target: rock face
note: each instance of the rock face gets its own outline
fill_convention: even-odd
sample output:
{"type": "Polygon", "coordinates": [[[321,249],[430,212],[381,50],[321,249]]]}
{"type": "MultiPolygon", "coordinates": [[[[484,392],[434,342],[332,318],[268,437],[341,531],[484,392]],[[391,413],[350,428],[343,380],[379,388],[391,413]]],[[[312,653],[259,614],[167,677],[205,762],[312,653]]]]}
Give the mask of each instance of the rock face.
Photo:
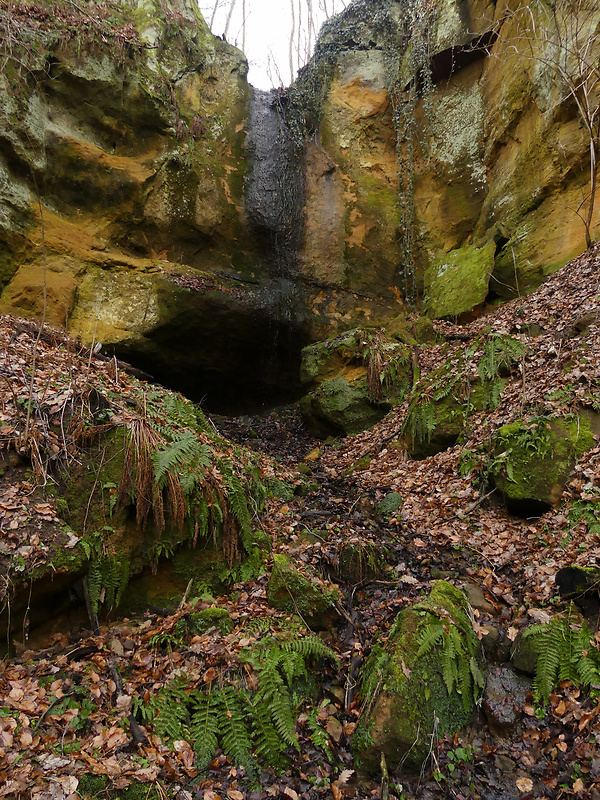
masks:
{"type": "Polygon", "coordinates": [[[307,340],[284,302],[246,216],[244,189],[249,157],[245,146],[251,90],[246,81],[247,62],[239,51],[211,35],[194,2],[169,4],[115,0],[108,10],[97,9],[97,22],[77,10],[50,18],[39,9],[40,19],[23,16],[22,37],[13,44],[17,56],[0,78],[0,239],[2,246],[3,310],[21,315],[42,317],[55,326],[65,326],[88,344],[101,341],[107,350],[131,358],[152,375],[211,405],[226,409],[245,397],[250,407],[285,398],[298,387],[299,350],[307,340]],[[32,54],[27,37],[33,37],[38,49],[32,54]]]}
{"type": "Polygon", "coordinates": [[[301,381],[309,391],[301,400],[301,411],[310,429],[318,436],[344,435],[356,433],[376,423],[389,411],[392,405],[402,401],[410,386],[411,375],[409,351],[407,347],[379,332],[362,329],[354,329],[332,339],[306,347],[302,352],[301,381]]]}
{"type": "MultiPolygon", "coordinates": [[[[589,161],[589,138],[548,54],[554,52],[551,20],[536,17],[534,38],[515,4],[474,0],[404,3],[393,0],[358,0],[324,26],[314,57],[293,87],[268,94],[252,91],[246,81],[246,62],[239,51],[211,35],[192,0],[112,0],[89,15],[74,6],[56,13],[14,7],[19,35],[0,44],[8,65],[0,78],[0,253],[1,311],[39,317],[133,360],[154,376],[218,409],[254,408],[299,396],[298,366],[303,345],[350,329],[403,318],[407,304],[420,303],[432,318],[475,312],[487,299],[527,292],[583,248],[589,161]]],[[[591,234],[598,228],[598,211],[591,220],[591,234]]]]}
{"type": "MultiPolygon", "coordinates": [[[[515,2],[498,4],[484,0],[449,0],[434,4],[416,2],[412,7],[389,0],[354,4],[324,27],[314,60],[298,83],[313,97],[324,93],[318,132],[307,153],[307,216],[303,267],[326,287],[344,282],[353,291],[408,298],[423,290],[426,308],[433,317],[456,316],[483,303],[490,294],[508,297],[528,291],[585,247],[585,229],[577,212],[589,178],[589,141],[575,105],[553,66],[557,31],[536,5],[534,20],[526,20],[515,2]]],[[[579,33],[598,50],[600,45],[587,11],[579,33]]],[[[596,212],[591,227],[596,230],[600,219],[596,212]]]]}

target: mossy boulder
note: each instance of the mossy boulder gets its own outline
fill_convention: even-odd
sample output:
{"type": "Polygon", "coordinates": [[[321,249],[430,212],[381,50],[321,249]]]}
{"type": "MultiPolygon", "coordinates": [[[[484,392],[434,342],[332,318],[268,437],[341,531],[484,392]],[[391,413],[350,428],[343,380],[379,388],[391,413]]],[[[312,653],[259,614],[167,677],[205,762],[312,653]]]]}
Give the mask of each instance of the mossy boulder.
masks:
{"type": "Polygon", "coordinates": [[[482,248],[466,246],[448,253],[429,268],[425,276],[425,306],[429,315],[434,318],[455,317],[472,310],[484,302],[488,294],[490,277],[494,267],[495,244],[491,242],[482,248]]]}
{"type": "Polygon", "coordinates": [[[341,599],[339,592],[336,588],[328,588],[315,576],[308,577],[296,568],[291,558],[283,554],[275,554],[273,558],[273,565],[267,592],[268,603],[275,608],[290,614],[298,614],[312,627],[318,630],[323,630],[327,628],[336,620],[338,613],[334,604],[341,599]]]}
{"type": "Polygon", "coordinates": [[[376,648],[363,669],[363,689],[367,695],[369,712],[361,719],[352,743],[352,748],[360,768],[372,773],[378,772],[382,752],[391,770],[401,766],[418,771],[428,756],[432,737],[456,732],[468,722],[475,710],[475,698],[483,684],[481,669],[482,652],[470,621],[468,601],[463,591],[444,581],[434,583],[429,599],[399,613],[391,631],[386,651],[376,648]],[[460,641],[461,651],[451,654],[452,642],[460,641]],[[449,691],[448,676],[454,669],[456,677],[449,691]],[[453,630],[452,639],[445,637],[453,630]]]}
{"type": "Polygon", "coordinates": [[[384,416],[394,404],[400,403],[409,388],[411,379],[411,362],[408,347],[389,337],[382,330],[368,329],[353,329],[337,337],[305,347],[302,352],[301,381],[310,391],[301,401],[301,411],[310,429],[319,436],[354,434],[372,426],[384,416]]]}
{"type": "Polygon", "coordinates": [[[175,630],[176,634],[183,634],[188,636],[201,635],[210,629],[215,628],[225,635],[231,632],[235,626],[235,623],[227,609],[216,606],[212,606],[186,615],[176,623],[175,630]]]}
{"type": "Polygon", "coordinates": [[[376,508],[378,515],[385,519],[389,519],[399,512],[402,506],[403,502],[402,496],[397,492],[389,492],[377,503],[376,508]]]}
{"type": "Polygon", "coordinates": [[[451,359],[446,365],[430,374],[415,389],[406,418],[402,443],[411,458],[420,460],[441,452],[455,445],[464,429],[472,410],[482,410],[486,404],[485,390],[476,379],[466,380],[464,375],[457,371],[455,362],[451,359]]]}
{"type": "Polygon", "coordinates": [[[380,545],[372,542],[361,542],[349,540],[342,543],[337,555],[337,572],[343,581],[353,585],[367,583],[382,577],[385,565],[385,556],[380,545]]]}
{"type": "Polygon", "coordinates": [[[382,418],[390,408],[390,404],[382,404],[374,402],[370,399],[366,379],[362,377],[351,381],[341,375],[322,383],[317,390],[302,398],[300,405],[300,410],[311,432],[323,438],[331,435],[336,436],[354,434],[371,427],[382,418]]]}
{"type": "Polygon", "coordinates": [[[595,440],[590,424],[586,419],[578,417],[538,417],[527,420],[518,420],[499,429],[493,443],[494,463],[492,475],[495,484],[502,493],[509,509],[517,513],[544,512],[559,500],[575,464],[582,454],[594,446],[595,440]]]}
{"type": "Polygon", "coordinates": [[[534,635],[528,635],[529,627],[524,627],[518,633],[511,651],[511,661],[514,667],[521,672],[531,676],[535,675],[540,652],[539,643],[534,635]]]}

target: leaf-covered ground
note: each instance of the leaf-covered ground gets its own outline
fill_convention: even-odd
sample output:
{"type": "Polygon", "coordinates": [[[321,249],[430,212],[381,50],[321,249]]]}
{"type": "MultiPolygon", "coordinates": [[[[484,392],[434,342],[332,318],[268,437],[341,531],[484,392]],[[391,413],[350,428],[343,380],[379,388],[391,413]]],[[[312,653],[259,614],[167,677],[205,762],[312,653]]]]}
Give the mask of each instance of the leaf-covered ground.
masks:
{"type": "MultiPolygon", "coordinates": [[[[512,368],[496,409],[469,413],[463,442],[421,461],[409,460],[401,445],[401,430],[409,404],[396,408],[372,430],[347,439],[321,443],[308,436],[296,411],[274,412],[262,418],[215,419],[216,426],[228,437],[281,462],[288,478],[292,469],[299,493],[271,501],[259,522],[277,552],[284,552],[342,589],[337,624],[321,634],[339,655],[339,668],[327,661],[320,665],[321,694],[298,709],[298,751],[288,750],[289,762],[277,770],[260,768],[254,784],[219,750],[204,775],[197,772],[193,749],[186,739],[162,740],[137,711],[179,674],[197,688],[236,679],[253,688],[257,671],[244,661],[244,653],[256,643],[261,618],[285,627],[285,615],[267,606],[268,569],[257,580],[236,584],[226,596],[198,598],[161,615],[149,612],[139,618],[105,620],[98,636],[83,628],[63,629],[44,644],[38,636],[34,650],[25,641],[17,654],[0,665],[3,710],[0,714],[0,797],[74,798],[90,791],[89,774],[106,779],[94,785],[99,798],[107,787],[123,796],[255,800],[266,798],[467,798],[600,797],[600,701],[568,683],[556,689],[544,714],[528,698],[516,727],[503,737],[491,731],[483,711],[469,728],[451,739],[432,741],[431,759],[419,776],[364,777],[355,773],[349,743],[363,708],[356,681],[375,636],[383,642],[397,611],[416,599],[440,576],[469,588],[476,630],[483,640],[492,627],[499,637],[492,657],[504,661],[520,628],[562,608],[553,579],[561,566],[600,566],[600,447],[594,447],[579,461],[559,503],[541,517],[523,518],[510,515],[487,480],[486,447],[499,427],[514,419],[600,408],[600,251],[596,248],[568,265],[531,296],[513,301],[468,325],[436,324],[441,343],[419,347],[417,355],[422,380],[452,357],[476,379],[480,352],[474,351],[465,367],[463,355],[482,333],[507,334],[524,343],[524,355],[512,368]],[[226,634],[215,628],[180,639],[178,624],[193,612],[216,605],[228,611],[234,625],[226,634]],[[404,500],[396,513],[382,514],[377,505],[392,490],[404,500]],[[308,722],[316,717],[320,736],[308,722]]],[[[7,454],[0,506],[2,530],[0,554],[7,562],[20,555],[25,572],[44,557],[45,525],[64,536],[56,510],[33,479],[13,483],[13,467],[7,454]]],[[[90,374],[104,373],[126,393],[129,378],[62,337],[44,336],[37,345],[34,378],[47,387],[43,403],[60,402],[52,381],[59,362],[71,369],[74,396],[89,398],[90,374]]],[[[12,409],[26,404],[31,378],[32,327],[6,318],[0,324],[4,345],[1,435],[14,442],[15,426],[27,425],[26,415],[15,419],[12,409]]],[[[39,413],[30,419],[41,437],[51,435],[39,413]]],[[[54,442],[57,460],[68,458],[63,437],[54,442]]]]}

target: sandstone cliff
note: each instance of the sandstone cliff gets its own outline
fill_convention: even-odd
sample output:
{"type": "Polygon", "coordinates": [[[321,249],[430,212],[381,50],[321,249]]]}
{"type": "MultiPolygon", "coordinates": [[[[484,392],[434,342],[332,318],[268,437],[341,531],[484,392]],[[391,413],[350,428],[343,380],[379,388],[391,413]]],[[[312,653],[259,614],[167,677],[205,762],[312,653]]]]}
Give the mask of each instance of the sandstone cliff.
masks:
{"type": "MultiPolygon", "coordinates": [[[[207,395],[209,406],[234,409],[240,397],[255,407],[297,395],[299,352],[304,343],[355,327],[401,321],[409,308],[422,309],[432,317],[461,317],[494,300],[528,292],[585,246],[585,217],[590,171],[590,140],[573,95],[560,80],[551,22],[535,3],[528,28],[518,1],[444,0],[435,3],[355,0],[343,14],[325,24],[314,57],[293,87],[268,94],[253,92],[246,82],[246,63],[241,52],[210,34],[193,1],[116,0],[84,11],[63,3],[0,10],[3,68],[0,77],[0,272],[3,310],[65,326],[88,344],[97,341],[199,400],[207,395]]],[[[582,37],[597,55],[599,14],[587,0],[580,0],[581,24],[568,30],[567,45],[582,37]]],[[[600,223],[596,212],[589,225],[592,236],[600,223]]],[[[576,74],[581,62],[564,64],[576,74]]],[[[597,101],[591,82],[588,103],[597,101]]]]}

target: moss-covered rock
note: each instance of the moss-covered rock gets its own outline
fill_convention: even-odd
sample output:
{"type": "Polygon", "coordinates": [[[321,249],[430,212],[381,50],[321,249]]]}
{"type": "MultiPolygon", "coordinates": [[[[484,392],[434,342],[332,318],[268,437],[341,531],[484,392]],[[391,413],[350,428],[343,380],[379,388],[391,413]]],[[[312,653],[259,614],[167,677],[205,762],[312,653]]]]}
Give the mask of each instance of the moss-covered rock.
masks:
{"type": "Polygon", "coordinates": [[[349,380],[341,375],[322,383],[318,389],[303,398],[300,403],[300,409],[310,431],[321,437],[355,434],[372,426],[384,416],[391,406],[374,403],[370,398],[366,378],[349,380]]]}
{"type": "Polygon", "coordinates": [[[527,635],[528,627],[520,629],[511,651],[511,661],[514,667],[521,672],[531,676],[535,675],[540,652],[539,644],[535,636],[531,635],[527,635]]]}
{"type": "Polygon", "coordinates": [[[379,543],[359,542],[350,540],[342,543],[337,554],[337,573],[345,583],[353,585],[367,583],[381,577],[385,566],[385,556],[379,543]]]}
{"type": "MultiPolygon", "coordinates": [[[[12,578],[11,617],[0,620],[0,625],[20,626],[20,613],[27,613],[32,625],[40,624],[57,597],[86,575],[93,611],[109,612],[122,602],[124,611],[145,611],[150,605],[177,606],[192,580],[191,592],[223,591],[235,581],[256,578],[264,570],[268,543],[263,533],[253,534],[252,515],[263,506],[267,494],[256,457],[223,439],[208,424],[201,411],[179,395],[157,387],[151,390],[132,380],[122,397],[116,384],[86,391],[85,396],[69,402],[58,420],[50,419],[47,430],[55,423],[65,443],[73,434],[77,442],[77,457],[45,484],[54,510],[39,538],[46,538],[32,570],[25,572],[17,557],[7,568],[12,578]]],[[[72,366],[65,366],[67,386],[72,382],[72,366]]],[[[94,371],[88,363],[89,381],[93,381],[94,371]]],[[[5,472],[16,468],[7,460],[5,472]]]]}
{"type": "Polygon", "coordinates": [[[267,599],[270,605],[289,614],[298,614],[312,627],[320,630],[328,628],[336,619],[338,614],[334,604],[340,600],[339,591],[335,588],[326,588],[316,576],[308,577],[296,568],[291,558],[282,554],[274,554],[273,565],[267,591],[267,599]]]}
{"type": "Polygon", "coordinates": [[[389,492],[377,503],[376,507],[377,513],[383,518],[388,519],[398,513],[402,507],[403,501],[402,496],[397,492],[389,492]]]}
{"type": "Polygon", "coordinates": [[[188,614],[177,622],[175,628],[175,634],[184,634],[190,637],[194,635],[201,635],[211,628],[216,628],[224,635],[231,632],[236,625],[230,614],[226,609],[217,606],[213,606],[188,614]]]}
{"type": "Polygon", "coordinates": [[[588,421],[578,417],[538,417],[530,420],[519,420],[499,429],[493,443],[494,460],[492,474],[495,484],[503,494],[509,508],[518,512],[546,510],[560,499],[565,485],[579,457],[594,445],[595,439],[588,421]]]}
{"type": "Polygon", "coordinates": [[[450,252],[429,268],[425,276],[425,296],[424,303],[428,313],[432,318],[456,317],[482,304],[488,295],[490,277],[494,267],[495,244],[491,242],[486,246],[479,248],[468,246],[450,252]]]}
{"type": "Polygon", "coordinates": [[[455,732],[465,725],[475,710],[475,699],[483,684],[480,648],[469,617],[467,599],[463,592],[445,581],[434,583],[429,599],[399,613],[391,631],[386,651],[376,649],[363,668],[363,688],[369,701],[369,712],[361,719],[352,743],[353,751],[361,768],[374,772],[378,771],[382,752],[391,768],[403,767],[416,770],[420,769],[429,752],[432,736],[455,732]],[[454,632],[452,640],[461,642],[461,652],[450,652],[452,647],[446,639],[448,629],[454,632]],[[456,680],[448,687],[449,670],[456,670],[456,680]]]}
{"type": "Polygon", "coordinates": [[[370,427],[382,418],[393,405],[401,402],[410,385],[411,375],[410,355],[406,345],[390,338],[381,331],[366,329],[354,329],[332,339],[316,343],[302,350],[301,381],[312,391],[301,400],[301,410],[311,430],[320,436],[353,434],[370,427]]]}

